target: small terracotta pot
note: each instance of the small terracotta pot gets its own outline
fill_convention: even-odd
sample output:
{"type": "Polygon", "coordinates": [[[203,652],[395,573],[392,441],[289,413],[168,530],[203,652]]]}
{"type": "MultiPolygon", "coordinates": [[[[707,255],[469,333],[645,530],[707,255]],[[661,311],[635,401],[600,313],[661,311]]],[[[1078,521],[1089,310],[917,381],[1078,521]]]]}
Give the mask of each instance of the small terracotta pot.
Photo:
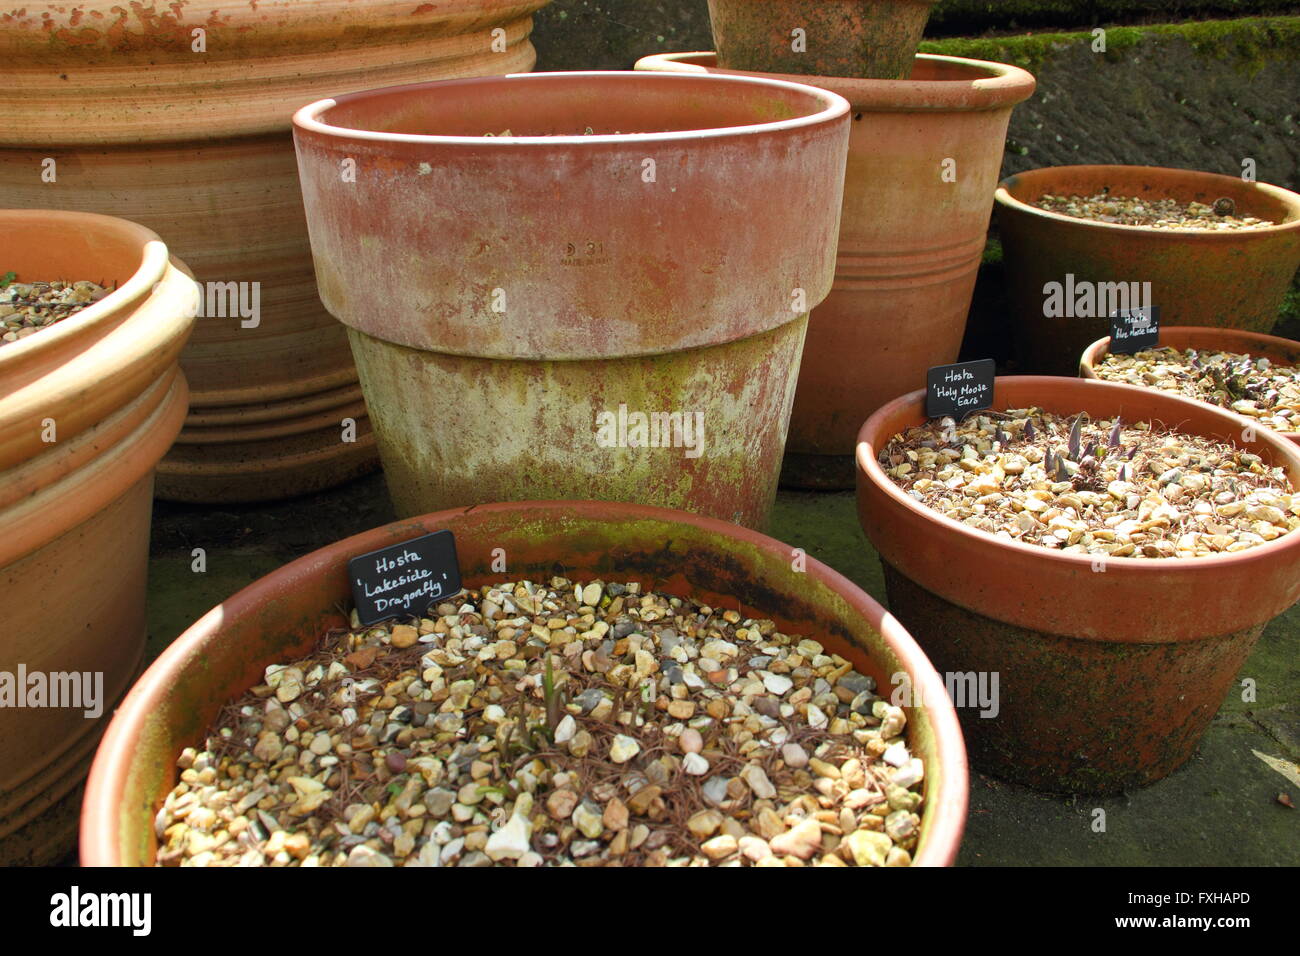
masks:
{"type": "Polygon", "coordinates": [[[193,422],[159,471],[159,496],[184,501],[233,502],[284,498],[336,484],[378,466],[373,441],[341,442],[343,402],[332,427],[302,432],[296,404],[325,391],[358,387],[345,332],[322,308],[316,292],[289,125],[293,109],[331,92],[382,84],[530,70],[537,58],[529,39],[532,15],[546,0],[278,0],[230,5],[219,0],[190,0],[177,4],[124,4],[114,0],[83,0],[74,4],[27,4],[0,18],[0,59],[20,96],[0,97],[0,193],[8,205],[42,208],[49,205],[125,216],[158,231],[207,285],[204,310],[182,360],[197,410],[279,409],[296,438],[286,444],[253,436],[222,444],[194,441],[193,422]],[[260,290],[258,322],[232,313],[221,287],[228,283],[260,290]]]}
{"type": "Polygon", "coordinates": [[[154,469],[182,426],[189,393],[176,361],[193,324],[198,290],[154,233],[136,224],[104,216],[42,210],[0,210],[0,260],[22,280],[93,279],[117,290],[74,316],[0,349],[0,658],[0,670],[17,679],[20,665],[33,674],[89,673],[92,696],[98,674],[100,715],[90,707],[4,708],[0,746],[0,864],[49,864],[68,852],[74,840],[78,800],[94,748],[115,704],[136,676],[145,645],[145,589],[154,469]]]}
{"type": "Polygon", "coordinates": [[[934,0],[709,0],[710,17],[719,66],[727,69],[769,73],[907,80],[934,0]]]}
{"type": "MultiPolygon", "coordinates": [[[[1018,67],[963,58],[917,55],[911,81],[896,81],[817,76],[806,81],[846,97],[853,111],[834,286],[824,302],[811,312],[781,482],[796,487],[853,488],[855,475],[853,452],[862,421],[887,401],[924,383],[927,368],[957,360],[984,246],[1011,110],[1034,92],[1035,78],[1018,67]]],[[[637,70],[718,73],[713,53],[684,53],[646,57],[637,63],[637,70]]]]}
{"type": "Polygon", "coordinates": [[[338,609],[349,601],[348,558],[443,528],[454,531],[464,586],[472,588],[506,580],[601,576],[632,581],[725,607],[761,610],[786,631],[813,636],[886,688],[900,671],[908,675],[923,704],[908,708],[908,746],[925,761],[925,807],[915,865],[950,865],[956,856],[966,815],[968,781],[962,737],[953,708],[928,661],[900,625],[872,598],[830,568],[809,557],[804,571],[793,570],[790,547],[735,525],[665,509],[597,502],[529,502],[444,512],[390,524],[321,549],[252,584],[204,616],[173,643],[144,674],[119,709],[95,759],[83,809],[80,850],[83,865],[148,865],[156,851],[153,812],[176,781],[175,759],[185,746],[197,744],[223,705],[261,680],[264,668],[306,652],[326,629],[347,624],[338,609]],[[508,575],[491,572],[498,548],[504,548],[511,566],[508,575]]]}
{"type": "MultiPolygon", "coordinates": [[[[1255,358],[1266,358],[1277,364],[1300,366],[1300,343],[1289,339],[1238,330],[1203,327],[1162,327],[1159,331],[1159,345],[1181,350],[1191,349],[1220,351],[1247,354],[1255,358]]],[[[1082,378],[1099,379],[1094,370],[1109,353],[1110,337],[1108,336],[1091,344],[1082,355],[1079,365],[1079,373],[1082,378]]],[[[1283,437],[1300,445],[1300,431],[1279,431],[1283,437]]],[[[1247,416],[1242,416],[1244,424],[1259,424],[1247,416]]]]}
{"type": "MultiPolygon", "coordinates": [[[[1300,599],[1300,532],[1241,552],[1194,559],[1107,558],[1103,561],[1000,538],[963,525],[915,502],[884,473],[876,455],[895,434],[925,421],[923,389],[890,402],[863,424],[857,456],[859,518],[884,567],[891,609],[920,642],[941,673],[998,673],[1000,694],[998,715],[982,719],[974,708],[959,708],[975,767],[1042,790],[1107,793],[1140,786],[1162,778],[1188,759],[1266,624],[1300,599]]],[[[1037,407],[1066,416],[1086,411],[1093,420],[1121,415],[1125,421],[1159,421],[1172,428],[1231,442],[1285,468],[1295,488],[1300,488],[1300,449],[1264,428],[1245,442],[1239,416],[1165,393],[1085,379],[1021,376],[996,379],[994,409],[1037,407]]]]}
{"type": "Polygon", "coordinates": [[[1270,184],[1246,182],[1237,177],[1185,170],[1142,166],[1061,166],[1034,170],[1005,179],[996,192],[999,231],[1003,246],[1016,349],[1024,371],[1073,376],[1079,356],[1089,343],[1110,333],[1110,314],[1069,317],[1046,316],[1049,283],[1086,283],[1122,283],[1150,283],[1151,303],[1159,308],[1161,325],[1227,327],[1267,333],[1272,329],[1300,261],[1300,195],[1270,184]],[[1210,203],[1223,196],[1234,200],[1238,214],[1274,221],[1278,225],[1241,230],[1171,230],[1096,222],[1038,209],[1032,204],[1045,194],[1091,196],[1108,188],[1113,195],[1210,203]]]}
{"type": "Polygon", "coordinates": [[[537,74],[400,87],[344,96],[307,106],[294,117],[301,175],[321,299],[348,329],[394,505],[404,515],[487,501],[570,498],[636,501],[676,507],[761,527],[774,499],[808,312],[831,288],[849,123],[848,104],[837,95],[802,85],[750,78],[609,72],[537,74]],[[339,171],[350,158],[357,163],[356,183],[340,181],[339,171]],[[634,414],[648,416],[646,433],[636,433],[634,414]],[[669,425],[650,432],[650,415],[669,425]]]}

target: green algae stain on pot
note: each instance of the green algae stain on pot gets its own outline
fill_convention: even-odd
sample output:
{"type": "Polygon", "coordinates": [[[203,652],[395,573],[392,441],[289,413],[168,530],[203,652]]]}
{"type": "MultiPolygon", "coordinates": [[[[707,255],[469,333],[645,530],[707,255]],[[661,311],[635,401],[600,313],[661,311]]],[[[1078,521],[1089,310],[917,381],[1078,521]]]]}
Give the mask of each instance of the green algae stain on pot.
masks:
{"type": "Polygon", "coordinates": [[[350,329],[355,356],[362,371],[390,490],[399,513],[412,514],[481,502],[574,497],[642,502],[683,508],[750,525],[762,525],[773,501],[807,318],[805,314],[772,331],[710,348],[602,361],[514,362],[447,355],[391,345],[350,329]],[[637,431],[637,415],[648,425],[637,431]]]}

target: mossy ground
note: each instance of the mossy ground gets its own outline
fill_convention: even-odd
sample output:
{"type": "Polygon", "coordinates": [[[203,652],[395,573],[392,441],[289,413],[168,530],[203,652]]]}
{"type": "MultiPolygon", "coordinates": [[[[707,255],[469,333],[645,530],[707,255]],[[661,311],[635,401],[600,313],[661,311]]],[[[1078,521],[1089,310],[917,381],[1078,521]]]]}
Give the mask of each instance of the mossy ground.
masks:
{"type": "MultiPolygon", "coordinates": [[[[1216,20],[1142,26],[1109,26],[1104,28],[1105,57],[1112,60],[1122,59],[1141,47],[1185,40],[1199,56],[1228,62],[1247,75],[1254,75],[1267,63],[1295,61],[1300,55],[1300,17],[1254,17],[1231,20],[1216,20]]],[[[1059,50],[1078,44],[1091,45],[1095,39],[1091,30],[1080,32],[1052,32],[1007,36],[932,39],[921,42],[920,52],[965,57],[1011,63],[1037,74],[1059,50]]]]}
{"type": "MultiPolygon", "coordinates": [[[[1194,759],[1168,779],[1138,792],[1105,800],[1046,796],[973,772],[970,811],[960,862],[969,865],[1300,865],[1299,816],[1275,800],[1284,790],[1300,801],[1300,787],[1257,757],[1254,751],[1289,763],[1294,774],[1300,750],[1300,609],[1299,605],[1269,627],[1240,675],[1255,680],[1256,702],[1242,701],[1240,688],[1233,688],[1194,759]],[[1097,831],[1098,809],[1105,811],[1105,832],[1097,831]]],[[[320,495],[269,505],[225,509],[157,504],[149,599],[150,656],[154,656],[215,603],[280,564],[320,546],[392,519],[381,474],[373,475],[320,495]],[[193,547],[204,547],[208,569],[200,575],[191,570],[193,547]]],[[[833,566],[883,602],[886,598],[879,562],[857,523],[853,493],[782,492],[778,497],[770,534],[833,566]]]]}

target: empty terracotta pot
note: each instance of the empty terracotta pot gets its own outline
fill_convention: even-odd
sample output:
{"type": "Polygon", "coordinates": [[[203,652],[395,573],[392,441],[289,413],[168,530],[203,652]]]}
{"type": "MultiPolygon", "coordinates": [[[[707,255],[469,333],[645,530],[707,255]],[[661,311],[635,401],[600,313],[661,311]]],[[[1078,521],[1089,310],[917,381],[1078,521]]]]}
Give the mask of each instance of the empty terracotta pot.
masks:
{"type": "Polygon", "coordinates": [[[772,73],[889,79],[907,79],[934,0],[709,0],[710,18],[719,65],[727,69],[772,73]]]}
{"type": "Polygon", "coordinates": [[[955,713],[934,670],[901,626],[868,595],[821,562],[807,558],[805,571],[793,570],[789,546],[731,524],[674,511],[627,504],[584,502],[525,502],[443,512],[391,524],[323,548],[250,585],[200,619],[156,660],[120,707],[96,757],[83,809],[80,850],[83,865],[139,865],[151,863],[155,851],[154,812],[176,780],[175,759],[185,746],[196,744],[224,704],[260,681],[265,667],[307,651],[327,628],[347,624],[339,609],[351,599],[345,563],[351,557],[444,528],[454,532],[463,583],[472,588],[500,581],[545,578],[559,571],[574,578],[595,576],[641,582],[667,592],[709,601],[719,607],[759,608],[784,630],[814,637],[886,688],[898,672],[906,673],[924,705],[908,708],[908,747],[926,762],[921,838],[912,865],[950,865],[955,859],[964,825],[968,792],[965,752],[955,713]],[[504,548],[510,564],[508,574],[491,572],[497,548],[504,548]]]}
{"type": "Polygon", "coordinates": [[[38,708],[7,701],[0,736],[0,864],[39,864],[60,859],[73,845],[81,789],[96,745],[115,704],[136,677],[145,646],[145,590],[154,470],[180,429],[187,407],[187,386],[176,361],[193,325],[198,291],[154,233],[134,223],[103,216],[44,210],[1,210],[0,261],[22,281],[90,279],[117,290],[77,314],[0,349],[0,571],[0,671],[27,703],[40,685],[19,683],[39,673],[52,696],[56,684],[62,689],[38,708]]]}
{"type": "MultiPolygon", "coordinates": [[[[984,246],[1011,110],[1034,92],[1034,77],[1015,66],[959,58],[919,55],[908,82],[817,76],[806,81],[846,97],[853,111],[834,286],[810,317],[781,482],[798,487],[853,488],[853,453],[860,424],[883,403],[924,383],[927,368],[957,361],[984,246]]],[[[646,57],[637,63],[637,70],[716,73],[714,53],[684,53],[646,57]]]]}
{"type": "MultiPolygon", "coordinates": [[[[1109,793],[1144,785],[1164,777],[1189,758],[1265,626],[1300,598],[1300,532],[1240,552],[1190,559],[1094,558],[997,537],[957,522],[913,500],[886,475],[876,457],[893,435],[925,421],[923,389],[890,402],[864,423],[858,450],[858,510],[862,527],[882,558],[891,609],[915,637],[942,673],[997,674],[1000,689],[997,716],[984,718],[973,708],[958,708],[975,767],[1042,790],[1109,793]]],[[[1300,488],[1300,449],[1265,429],[1246,442],[1238,416],[1165,393],[1085,379],[1021,376],[996,379],[993,409],[1039,407],[1056,414],[1161,422],[1168,427],[1237,444],[1286,469],[1295,488],[1300,488]]]]}
{"type": "Polygon", "coordinates": [[[348,330],[394,504],[403,515],[480,502],[554,498],[592,498],[657,503],[761,527],[774,500],[808,310],[824,298],[832,281],[849,120],[847,103],[835,94],[796,84],[747,78],[610,72],[524,75],[383,89],[315,103],[294,116],[302,183],[321,299],[348,330]],[[338,171],[354,159],[356,182],[342,181],[338,171]]]}
{"type": "MultiPolygon", "coordinates": [[[[1276,364],[1300,366],[1300,343],[1289,339],[1238,330],[1206,327],[1160,327],[1160,345],[1180,350],[1192,349],[1247,354],[1254,358],[1266,358],[1276,364]]],[[[1110,337],[1108,336],[1091,344],[1082,355],[1079,365],[1079,375],[1084,378],[1098,379],[1095,369],[1109,353],[1110,337]]],[[[1285,438],[1300,445],[1300,430],[1279,431],[1285,438]]],[[[1250,424],[1253,420],[1243,415],[1243,423],[1250,424]]]]}
{"type": "Polygon", "coordinates": [[[235,5],[209,0],[167,5],[94,0],[73,4],[31,3],[0,20],[0,57],[18,94],[0,100],[0,190],[8,205],[75,209],[126,216],[162,233],[204,284],[204,308],[182,361],[193,391],[196,420],[189,422],[159,472],[159,496],[177,500],[223,502],[278,499],[337,484],[377,466],[373,437],[362,413],[352,442],[344,440],[344,419],[355,414],[360,390],[345,335],[317,299],[289,129],[292,112],[315,97],[368,85],[531,70],[530,17],[546,0],[434,0],[425,4],[388,0],[287,0],[235,5]],[[201,420],[227,415],[226,429],[241,430],[250,413],[279,424],[276,436],[261,427],[216,442],[201,420]]]}
{"type": "Polygon", "coordinates": [[[1110,333],[1110,311],[1092,303],[1144,297],[1142,283],[1149,283],[1150,304],[1158,306],[1161,325],[1226,327],[1266,333],[1272,329],[1300,261],[1300,195],[1272,185],[1244,181],[1238,177],[1169,168],[1138,166],[1061,166],[1034,170],[1007,178],[997,189],[998,227],[1002,242],[1016,350],[1024,371],[1073,376],[1079,356],[1090,343],[1110,333]],[[1274,221],[1274,226],[1222,231],[1153,228],[1097,222],[1042,210],[1032,204],[1045,194],[1093,196],[1107,189],[1115,196],[1213,203],[1222,196],[1234,200],[1237,215],[1274,221]],[[1051,283],[1060,284],[1062,302],[1048,301],[1056,292],[1051,283]]]}

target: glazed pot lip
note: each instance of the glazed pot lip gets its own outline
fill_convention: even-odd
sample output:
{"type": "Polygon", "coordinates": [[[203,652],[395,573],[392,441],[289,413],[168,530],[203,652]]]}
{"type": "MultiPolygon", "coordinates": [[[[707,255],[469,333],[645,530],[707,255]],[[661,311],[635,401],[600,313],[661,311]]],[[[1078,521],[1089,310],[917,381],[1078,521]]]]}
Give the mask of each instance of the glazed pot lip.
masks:
{"type": "Polygon", "coordinates": [[[944,65],[967,71],[972,76],[939,80],[885,79],[767,73],[729,70],[717,67],[715,51],[696,51],[648,55],[636,61],[636,70],[701,75],[757,77],[815,86],[838,94],[849,100],[854,110],[945,112],[993,110],[1010,107],[1030,97],[1036,88],[1036,79],[1030,72],[1010,64],[960,57],[917,53],[914,62],[944,65]]]}
{"type": "Polygon", "coordinates": [[[1246,183],[1237,177],[1180,168],[1136,165],[1093,165],[1082,164],[1038,168],[1009,176],[998,184],[994,198],[997,205],[1003,210],[1083,229],[1099,230],[1099,237],[1106,234],[1163,238],[1185,242],[1236,242],[1265,239],[1282,234],[1300,231],[1300,195],[1282,187],[1260,182],[1246,183]],[[1231,230],[1201,230],[1189,228],[1162,228],[1102,222],[1041,209],[1016,197],[1012,191],[1022,185],[1049,186],[1061,176],[1071,174],[1085,169],[1103,183],[1108,171],[1122,176],[1139,169],[1155,176],[1169,174],[1178,178],[1203,179],[1207,185],[1217,181],[1237,189],[1243,186],[1257,190],[1281,202],[1288,210],[1289,219],[1273,225],[1231,230]]]}
{"type": "MultiPolygon", "coordinates": [[[[116,232],[123,242],[130,242],[140,247],[140,264],[130,278],[100,300],[71,316],[20,340],[0,347],[0,374],[8,367],[18,366],[43,351],[57,349],[61,343],[77,337],[90,327],[121,310],[129,303],[148,299],[163,278],[169,263],[167,246],[155,232],[133,221],[100,214],[48,209],[2,209],[0,213],[0,227],[10,218],[41,218],[50,222],[52,238],[57,238],[57,230],[73,230],[88,224],[116,232]]],[[[20,277],[15,282],[54,281],[46,278],[28,280],[20,277]]]]}
{"type": "MultiPolygon", "coordinates": [[[[886,473],[875,457],[880,451],[871,441],[883,428],[884,423],[904,410],[912,412],[915,425],[929,420],[924,414],[925,388],[894,399],[873,413],[860,429],[855,458],[859,481],[867,480],[896,505],[922,519],[936,535],[957,538],[998,551],[1037,559],[1067,570],[1091,571],[1096,555],[1070,553],[1005,538],[970,527],[912,499],[886,473]]],[[[1181,571],[1212,574],[1229,565],[1270,559],[1284,551],[1300,551],[1300,528],[1274,539],[1236,553],[1182,559],[1172,558],[1160,559],[1106,556],[1106,567],[1130,574],[1161,574],[1174,567],[1181,571]]],[[[1145,388],[1087,378],[1044,376],[999,376],[994,384],[1014,382],[1035,387],[1050,396],[1053,389],[1091,388],[1117,390],[1169,403],[1175,413],[1181,405],[1200,413],[1211,411],[1224,420],[1226,432],[1239,429],[1241,417],[1201,402],[1145,388]]],[[[1300,449],[1275,432],[1263,427],[1257,430],[1257,440],[1269,446],[1275,455],[1274,465],[1290,465],[1292,493],[1300,493],[1300,449]]],[[[892,436],[882,436],[882,447],[892,436]]]]}
{"type": "Polygon", "coordinates": [[[440,91],[452,96],[457,88],[514,83],[559,83],[577,78],[611,85],[610,96],[615,96],[619,84],[637,85],[652,76],[651,84],[672,76],[672,81],[701,81],[701,75],[621,71],[572,71],[511,74],[433,81],[372,89],[319,100],[297,110],[292,120],[295,132],[302,131],[333,139],[381,143],[403,143],[445,147],[464,146],[493,149],[516,147],[561,147],[665,143],[733,138],[813,128],[847,117],[851,105],[839,94],[803,83],[746,76],[709,76],[709,80],[721,83],[747,83],[754,87],[796,93],[819,107],[805,115],[790,119],[722,127],[642,133],[538,136],[473,136],[397,133],[337,126],[323,121],[322,116],[335,107],[398,94],[417,95],[440,91]]]}
{"type": "MultiPolygon", "coordinates": [[[[1240,351],[1233,345],[1254,343],[1261,351],[1272,348],[1283,349],[1289,346],[1300,354],[1300,343],[1280,337],[1238,329],[1194,326],[1167,326],[1160,329],[1161,335],[1171,333],[1177,335],[1193,333],[1199,335],[1222,336],[1224,343],[1219,348],[1223,351],[1240,351]]],[[[1106,336],[1091,343],[1080,358],[1080,376],[1091,380],[1106,381],[1095,374],[1095,366],[1109,355],[1110,337],[1106,336]]],[[[1295,443],[1300,443],[1300,431],[1283,431],[1272,429],[1284,438],[1295,443]]],[[[1240,416],[1244,423],[1254,424],[1248,416],[1240,416]]],[[[1183,349],[1183,346],[1173,345],[1169,347],[1183,349]]],[[[1261,429],[1268,426],[1256,425],[1261,429]]],[[[1159,347],[1168,343],[1160,342],[1159,347]]]]}
{"type": "MultiPolygon", "coordinates": [[[[281,590],[300,579],[318,576],[331,566],[387,544],[398,534],[418,534],[434,526],[450,526],[463,515],[549,511],[561,518],[624,523],[652,522],[690,525],[711,535],[739,541],[788,563],[791,547],[760,533],[722,520],[661,507],[605,501],[523,501],[457,508],[393,522],[337,541],[295,560],[248,585],[205,614],[171,643],[138,679],[118,707],[100,743],[87,782],[80,823],[81,864],[88,866],[121,866],[118,837],[124,782],[150,714],[160,706],[180,672],[202,658],[205,645],[219,638],[228,620],[257,612],[281,590]]],[[[919,644],[893,615],[857,585],[827,565],[807,555],[804,570],[837,595],[879,634],[912,680],[933,735],[934,748],[939,764],[939,786],[926,795],[926,840],[913,863],[921,865],[949,865],[955,860],[964,830],[969,794],[969,775],[964,740],[956,712],[939,675],[919,644]]]]}

